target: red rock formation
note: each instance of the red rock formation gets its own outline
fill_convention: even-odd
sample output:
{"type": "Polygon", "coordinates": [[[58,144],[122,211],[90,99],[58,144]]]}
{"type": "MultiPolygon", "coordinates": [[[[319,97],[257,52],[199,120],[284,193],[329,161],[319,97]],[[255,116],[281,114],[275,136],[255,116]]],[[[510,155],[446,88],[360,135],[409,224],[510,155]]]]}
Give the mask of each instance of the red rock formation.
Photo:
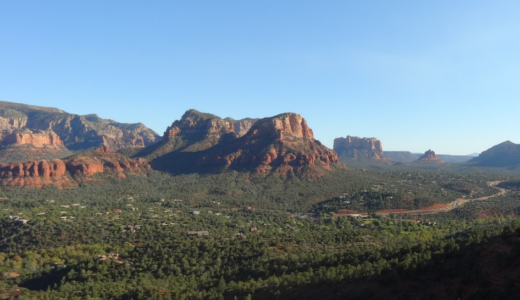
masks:
{"type": "Polygon", "coordinates": [[[308,167],[315,169],[312,173],[308,168],[306,176],[322,175],[324,170],[331,170],[331,165],[344,166],[338,162],[337,154],[324,146],[318,141],[313,138],[313,132],[308,126],[306,120],[296,113],[286,113],[275,117],[262,119],[256,122],[246,135],[231,142],[222,143],[217,151],[200,157],[195,164],[201,167],[210,165],[233,169],[254,171],[261,174],[268,174],[274,171],[283,174],[291,172],[300,173],[308,167]]]}
{"type": "Polygon", "coordinates": [[[347,138],[336,138],[334,141],[334,148],[337,152],[339,151],[335,149],[347,149],[354,148],[370,150],[375,150],[376,152],[383,153],[382,142],[375,138],[362,138],[350,136],[345,137],[347,138]]]}
{"type": "Polygon", "coordinates": [[[181,134],[189,139],[189,135],[196,138],[203,137],[214,136],[218,139],[220,136],[234,132],[233,124],[210,114],[202,113],[192,109],[190,109],[182,116],[181,120],[177,120],[170,126],[166,130],[163,136],[163,142],[181,134]]]}
{"type": "Polygon", "coordinates": [[[334,141],[334,151],[336,151],[342,160],[349,161],[390,161],[384,155],[381,141],[380,141],[375,138],[362,138],[356,137],[348,136],[345,138],[336,138],[334,141]]]}
{"type": "Polygon", "coordinates": [[[6,186],[11,186],[35,188],[41,188],[53,185],[59,188],[66,188],[76,186],[78,182],[85,180],[90,181],[94,174],[106,172],[109,174],[114,174],[119,177],[125,177],[123,172],[127,171],[134,174],[140,174],[144,171],[150,169],[148,162],[142,158],[135,160],[127,158],[119,154],[110,152],[107,147],[94,150],[64,160],[56,159],[49,161],[33,161],[22,163],[18,163],[0,164],[0,184],[6,186]],[[68,176],[67,171],[72,177],[68,176]]]}
{"type": "Polygon", "coordinates": [[[254,127],[259,132],[264,135],[273,134],[278,138],[283,139],[284,134],[288,134],[294,137],[312,139],[314,138],[312,129],[309,128],[305,119],[301,115],[292,113],[284,113],[271,118],[267,118],[257,122],[254,127]]]}
{"type": "Polygon", "coordinates": [[[0,164],[0,184],[6,186],[28,187],[41,188],[53,185],[57,186],[59,188],[69,187],[74,185],[69,177],[66,176],[66,167],[64,161],[57,159],[49,161],[43,161],[20,163],[0,164]]]}
{"type": "Polygon", "coordinates": [[[12,146],[23,145],[31,145],[38,148],[48,146],[57,148],[59,146],[64,146],[63,142],[57,134],[50,130],[45,131],[39,130],[26,130],[16,130],[3,138],[2,143],[3,146],[7,146],[12,145],[12,146]]]}
{"type": "Polygon", "coordinates": [[[425,152],[425,154],[418,159],[418,162],[429,163],[444,163],[444,161],[443,161],[438,157],[437,156],[434,151],[430,150],[429,150],[425,152]]]}

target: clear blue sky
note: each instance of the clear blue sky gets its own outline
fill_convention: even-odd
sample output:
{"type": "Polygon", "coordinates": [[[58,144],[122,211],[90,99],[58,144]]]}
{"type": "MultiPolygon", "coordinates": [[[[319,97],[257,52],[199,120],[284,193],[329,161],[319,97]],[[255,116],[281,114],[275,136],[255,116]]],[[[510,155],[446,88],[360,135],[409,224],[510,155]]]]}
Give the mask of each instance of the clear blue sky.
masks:
{"type": "Polygon", "coordinates": [[[0,5],[0,100],[55,107],[77,114],[93,113],[122,122],[142,122],[160,134],[187,109],[193,108],[225,117],[265,117],[284,112],[295,112],[304,115],[318,139],[331,148],[335,137],[350,135],[381,138],[385,150],[405,150],[423,152],[430,148],[438,153],[465,154],[482,151],[507,139],[519,144],[520,82],[520,1],[344,1],[242,1],[157,1],[101,1],[1,0],[0,5]]]}

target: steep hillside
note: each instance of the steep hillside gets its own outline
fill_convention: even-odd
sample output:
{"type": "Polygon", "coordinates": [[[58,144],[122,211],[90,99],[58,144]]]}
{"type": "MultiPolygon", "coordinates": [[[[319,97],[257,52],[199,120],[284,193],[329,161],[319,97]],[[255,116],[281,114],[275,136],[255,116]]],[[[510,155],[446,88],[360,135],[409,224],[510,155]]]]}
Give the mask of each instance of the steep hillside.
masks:
{"type": "Polygon", "coordinates": [[[520,144],[515,144],[509,141],[506,141],[487,150],[483,152],[477,157],[472,159],[470,163],[480,166],[489,167],[502,167],[515,168],[520,166],[520,144]]]}
{"type": "Polygon", "coordinates": [[[336,167],[344,167],[338,160],[336,153],[322,145],[319,141],[315,140],[311,129],[307,126],[307,122],[299,115],[292,113],[281,114],[274,117],[261,119],[254,123],[247,133],[240,137],[235,132],[233,123],[210,114],[201,113],[194,110],[188,110],[180,120],[174,122],[166,131],[161,141],[139,152],[136,156],[148,158],[153,168],[173,173],[218,172],[225,170],[235,170],[266,175],[276,171],[281,174],[295,174],[303,176],[320,176],[336,167]]]}
{"type": "Polygon", "coordinates": [[[88,148],[105,146],[113,150],[130,147],[143,147],[155,143],[158,136],[155,132],[149,129],[140,123],[134,124],[128,124],[120,123],[107,119],[103,119],[94,114],[88,115],[81,115],[71,114],[55,108],[50,108],[0,101],[0,126],[1,136],[4,137],[16,130],[24,129],[37,130],[51,130],[58,135],[67,149],[74,150],[83,150],[88,148]]]}
{"type": "Polygon", "coordinates": [[[353,161],[363,162],[364,161],[389,161],[391,160],[384,155],[381,141],[380,141],[375,138],[363,138],[348,136],[345,138],[336,138],[334,141],[334,149],[338,154],[339,158],[342,162],[347,163],[353,161]]]}

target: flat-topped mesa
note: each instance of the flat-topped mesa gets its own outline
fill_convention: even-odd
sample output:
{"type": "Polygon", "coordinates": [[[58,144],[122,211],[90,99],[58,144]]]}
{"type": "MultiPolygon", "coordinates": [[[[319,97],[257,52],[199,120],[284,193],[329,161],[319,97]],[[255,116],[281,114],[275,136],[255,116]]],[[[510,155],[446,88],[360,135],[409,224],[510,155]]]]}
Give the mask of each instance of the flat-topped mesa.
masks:
{"type": "Polygon", "coordinates": [[[390,160],[384,156],[382,144],[378,139],[374,138],[361,138],[352,136],[348,136],[345,138],[341,137],[334,140],[334,151],[336,151],[342,160],[355,161],[379,161],[383,160],[388,162],[390,160]]]}
{"type": "Polygon", "coordinates": [[[306,121],[301,115],[294,113],[285,113],[269,118],[265,118],[258,121],[252,126],[251,130],[257,130],[257,133],[262,134],[266,134],[275,135],[278,139],[283,139],[285,134],[289,134],[291,136],[301,138],[314,139],[313,132],[308,126],[306,121]]]}
{"type": "Polygon", "coordinates": [[[374,150],[378,152],[383,153],[382,142],[375,138],[361,138],[352,136],[348,136],[345,138],[340,137],[334,140],[334,148],[337,153],[339,151],[335,149],[343,149],[354,148],[370,150],[374,150]]]}
{"type": "Polygon", "coordinates": [[[163,140],[167,140],[182,133],[184,135],[191,135],[199,137],[214,135],[222,135],[234,132],[233,124],[214,115],[206,113],[202,113],[191,108],[190,110],[186,111],[180,120],[176,120],[172,125],[167,128],[163,136],[163,140]]]}
{"type": "Polygon", "coordinates": [[[65,145],[58,135],[51,130],[35,130],[23,129],[21,130],[16,130],[9,134],[5,136],[1,143],[4,146],[31,145],[34,147],[41,148],[47,146],[56,147],[65,145]]]}
{"type": "Polygon", "coordinates": [[[430,150],[429,150],[425,152],[425,154],[418,159],[418,162],[433,163],[444,163],[444,161],[439,158],[435,153],[434,151],[430,150]]]}

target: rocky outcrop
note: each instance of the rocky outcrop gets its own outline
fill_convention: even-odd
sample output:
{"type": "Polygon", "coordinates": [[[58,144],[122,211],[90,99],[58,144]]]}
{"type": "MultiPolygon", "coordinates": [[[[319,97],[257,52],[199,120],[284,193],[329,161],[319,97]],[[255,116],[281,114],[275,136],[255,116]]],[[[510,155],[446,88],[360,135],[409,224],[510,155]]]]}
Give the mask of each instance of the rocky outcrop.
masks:
{"type": "Polygon", "coordinates": [[[121,178],[125,177],[125,171],[137,175],[151,168],[148,162],[141,158],[136,160],[128,158],[116,153],[113,153],[105,147],[65,159],[55,159],[47,161],[31,161],[23,163],[18,163],[0,164],[0,185],[33,188],[42,188],[50,186],[55,186],[59,188],[67,188],[77,186],[78,182],[87,181],[91,181],[94,174],[101,173],[107,173],[121,178]]]}
{"type": "Polygon", "coordinates": [[[253,118],[246,118],[239,120],[235,120],[231,118],[226,118],[225,120],[233,124],[234,131],[237,136],[240,137],[245,135],[249,130],[259,119],[257,118],[251,119],[253,118]]]}
{"type": "Polygon", "coordinates": [[[189,109],[182,117],[181,120],[177,120],[170,126],[166,130],[162,140],[169,140],[179,135],[181,132],[184,137],[193,139],[206,138],[213,135],[217,139],[224,135],[234,132],[233,124],[227,121],[210,114],[205,113],[201,113],[193,109],[189,109]]]}
{"type": "Polygon", "coordinates": [[[66,167],[64,161],[57,159],[49,161],[35,161],[22,163],[0,164],[0,184],[4,186],[29,187],[36,188],[41,188],[53,185],[59,188],[71,187],[75,185],[69,176],[66,175],[66,167]]]}
{"type": "Polygon", "coordinates": [[[51,130],[42,130],[16,129],[11,131],[8,130],[2,131],[2,138],[0,142],[0,163],[23,162],[41,160],[49,160],[66,157],[73,154],[64,146],[63,142],[58,135],[51,130]]]}
{"type": "Polygon", "coordinates": [[[429,150],[425,152],[425,154],[418,159],[418,162],[427,163],[444,163],[435,153],[434,151],[430,150],[429,150]]]}
{"type": "Polygon", "coordinates": [[[25,145],[29,144],[36,148],[49,147],[57,148],[60,146],[64,146],[63,142],[58,135],[51,130],[32,130],[25,129],[21,130],[16,130],[9,134],[5,136],[1,142],[2,146],[14,146],[25,145]]]}
{"type": "Polygon", "coordinates": [[[338,150],[354,148],[370,150],[373,150],[379,153],[383,153],[382,142],[375,138],[363,138],[348,136],[345,138],[340,137],[334,140],[334,148],[337,153],[338,150]]]}
{"type": "Polygon", "coordinates": [[[140,123],[134,124],[128,124],[120,123],[107,119],[103,119],[94,114],[88,115],[82,115],[70,114],[58,109],[34,106],[0,101],[0,131],[10,134],[17,129],[43,130],[47,131],[52,130],[63,141],[63,145],[72,150],[83,150],[95,147],[105,146],[115,151],[116,150],[129,147],[144,147],[155,143],[159,136],[153,131],[149,129],[140,123]]]}
{"type": "Polygon", "coordinates": [[[205,114],[190,110],[182,118],[167,129],[161,143],[150,147],[141,152],[144,157],[149,158],[153,167],[159,169],[175,173],[210,172],[218,172],[226,170],[250,171],[261,174],[269,174],[273,172],[284,174],[293,173],[305,176],[320,176],[336,167],[345,167],[338,160],[337,154],[314,139],[313,133],[302,116],[292,113],[286,113],[270,118],[261,119],[254,123],[245,135],[239,137],[234,130],[234,125],[230,122],[219,118],[213,115],[205,114]]]}
{"type": "Polygon", "coordinates": [[[336,151],[342,161],[391,161],[384,155],[381,141],[375,138],[363,138],[348,136],[345,138],[340,137],[334,140],[334,151],[336,151]]]}

